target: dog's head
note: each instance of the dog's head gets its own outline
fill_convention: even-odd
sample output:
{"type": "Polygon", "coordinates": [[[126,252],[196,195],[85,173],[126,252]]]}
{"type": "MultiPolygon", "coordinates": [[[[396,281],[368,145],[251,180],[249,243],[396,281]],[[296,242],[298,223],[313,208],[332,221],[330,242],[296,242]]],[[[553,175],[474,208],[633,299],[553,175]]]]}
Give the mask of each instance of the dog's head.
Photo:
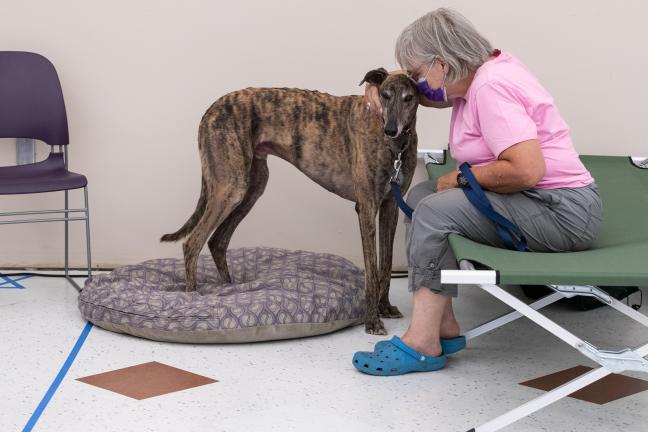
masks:
{"type": "Polygon", "coordinates": [[[399,74],[391,75],[383,68],[379,68],[368,72],[360,83],[361,86],[365,81],[371,84],[377,85],[379,89],[379,95],[383,111],[384,134],[389,138],[393,139],[398,137],[405,131],[412,127],[415,119],[416,111],[419,105],[416,84],[411,78],[404,74],[399,74]]]}

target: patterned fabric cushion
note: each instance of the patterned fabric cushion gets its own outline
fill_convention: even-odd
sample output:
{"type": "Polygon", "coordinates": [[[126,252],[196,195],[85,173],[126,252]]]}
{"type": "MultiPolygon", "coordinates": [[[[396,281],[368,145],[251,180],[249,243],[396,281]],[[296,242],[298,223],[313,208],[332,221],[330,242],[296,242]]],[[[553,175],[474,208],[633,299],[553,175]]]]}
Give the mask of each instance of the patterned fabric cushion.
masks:
{"type": "Polygon", "coordinates": [[[197,292],[185,292],[185,272],[183,259],[157,259],[130,266],[121,267],[108,274],[97,275],[87,282],[79,298],[79,308],[84,318],[105,329],[160,341],[195,343],[232,343],[294,338],[328,333],[363,321],[365,311],[364,272],[344,258],[329,254],[261,247],[232,249],[227,252],[227,261],[233,284],[223,284],[211,256],[203,255],[198,259],[197,292]]]}

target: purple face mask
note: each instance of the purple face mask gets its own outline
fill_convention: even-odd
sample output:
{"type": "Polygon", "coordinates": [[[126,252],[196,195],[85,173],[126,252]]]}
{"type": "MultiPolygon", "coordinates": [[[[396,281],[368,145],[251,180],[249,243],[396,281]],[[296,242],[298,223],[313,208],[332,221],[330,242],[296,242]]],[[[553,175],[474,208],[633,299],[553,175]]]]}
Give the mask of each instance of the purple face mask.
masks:
{"type": "Polygon", "coordinates": [[[420,93],[421,93],[428,99],[432,101],[439,102],[443,102],[447,101],[447,95],[446,97],[445,86],[437,89],[432,89],[429,85],[426,80],[416,82],[416,86],[420,93]]]}
{"type": "Polygon", "coordinates": [[[434,61],[428,69],[424,77],[421,78],[416,84],[418,91],[424,95],[428,99],[432,101],[439,102],[447,102],[447,96],[444,84],[445,82],[445,72],[443,83],[441,87],[437,89],[432,89],[429,85],[427,81],[427,76],[434,63],[434,61]]]}

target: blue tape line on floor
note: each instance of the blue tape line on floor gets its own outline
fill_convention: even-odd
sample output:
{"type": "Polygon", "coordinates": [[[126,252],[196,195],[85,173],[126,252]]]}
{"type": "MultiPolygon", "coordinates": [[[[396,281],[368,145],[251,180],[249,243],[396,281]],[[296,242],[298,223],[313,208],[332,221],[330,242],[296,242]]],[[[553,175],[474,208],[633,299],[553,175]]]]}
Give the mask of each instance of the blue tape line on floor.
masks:
{"type": "Polygon", "coordinates": [[[17,281],[33,277],[31,276],[33,275],[27,275],[17,278],[13,278],[6,276],[4,276],[0,275],[0,279],[1,278],[6,281],[2,283],[0,283],[0,288],[13,288],[22,289],[26,288],[22,285],[17,283],[17,281]],[[8,284],[12,286],[4,286],[8,284]]]}
{"type": "Polygon", "coordinates": [[[72,350],[50,387],[25,426],[22,432],[30,432],[33,428],[44,410],[64,378],[76,357],[87,337],[93,325],[91,322],[87,322],[72,350]]]}

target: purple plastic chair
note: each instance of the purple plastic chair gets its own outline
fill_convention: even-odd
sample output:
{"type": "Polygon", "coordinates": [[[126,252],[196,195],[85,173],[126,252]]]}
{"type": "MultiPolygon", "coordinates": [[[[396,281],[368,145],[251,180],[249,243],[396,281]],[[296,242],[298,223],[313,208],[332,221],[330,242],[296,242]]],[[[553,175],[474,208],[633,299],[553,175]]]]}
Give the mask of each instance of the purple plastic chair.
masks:
{"type": "Polygon", "coordinates": [[[29,52],[7,51],[0,51],[0,138],[28,138],[41,140],[51,146],[51,151],[47,159],[40,162],[16,166],[0,167],[0,195],[41,193],[45,192],[64,191],[65,199],[65,208],[60,210],[43,210],[0,213],[0,218],[10,216],[65,214],[64,217],[51,217],[40,219],[0,220],[0,225],[9,224],[65,221],[65,277],[80,291],[78,284],[69,276],[68,259],[68,221],[85,220],[86,226],[87,259],[88,275],[91,279],[91,261],[87,177],[67,170],[69,141],[66,111],[61,87],[56,70],[51,62],[41,55],[29,52]],[[68,190],[84,188],[85,209],[69,209],[68,204],[68,190]],[[84,217],[70,217],[69,213],[80,213],[84,217]]]}

